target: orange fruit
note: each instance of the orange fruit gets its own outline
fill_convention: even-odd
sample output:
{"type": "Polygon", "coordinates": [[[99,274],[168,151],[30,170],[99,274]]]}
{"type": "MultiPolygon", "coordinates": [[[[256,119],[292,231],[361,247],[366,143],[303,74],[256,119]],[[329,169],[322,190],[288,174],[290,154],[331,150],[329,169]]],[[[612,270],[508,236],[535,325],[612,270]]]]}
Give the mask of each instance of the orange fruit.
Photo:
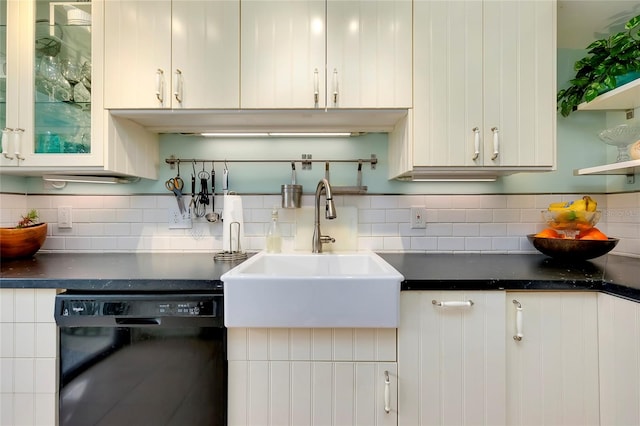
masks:
{"type": "Polygon", "coordinates": [[[608,240],[608,237],[603,233],[595,227],[594,227],[587,230],[584,230],[579,233],[576,238],[578,239],[587,240],[608,240]]]}
{"type": "Polygon", "coordinates": [[[563,236],[552,228],[546,228],[535,235],[536,237],[549,238],[563,238],[563,236]]]}

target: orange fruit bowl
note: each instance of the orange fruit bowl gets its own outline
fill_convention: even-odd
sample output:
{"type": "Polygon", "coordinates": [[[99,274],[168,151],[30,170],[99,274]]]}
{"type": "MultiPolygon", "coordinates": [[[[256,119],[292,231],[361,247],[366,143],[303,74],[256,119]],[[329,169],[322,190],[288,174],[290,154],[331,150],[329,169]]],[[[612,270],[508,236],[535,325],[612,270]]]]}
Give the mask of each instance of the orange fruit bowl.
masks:
{"type": "Polygon", "coordinates": [[[526,237],[538,251],[550,257],[568,260],[586,260],[599,257],[611,251],[618,243],[620,239],[612,238],[608,238],[604,240],[571,239],[567,238],[553,238],[539,237],[534,234],[530,234],[526,237]]]}

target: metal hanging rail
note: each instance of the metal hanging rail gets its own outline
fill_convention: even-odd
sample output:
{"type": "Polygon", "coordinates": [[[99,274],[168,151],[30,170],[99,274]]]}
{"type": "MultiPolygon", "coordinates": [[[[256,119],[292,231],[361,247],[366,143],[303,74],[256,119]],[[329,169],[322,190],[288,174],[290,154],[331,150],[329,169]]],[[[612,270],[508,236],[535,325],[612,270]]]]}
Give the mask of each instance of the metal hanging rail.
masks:
{"type": "Polygon", "coordinates": [[[303,154],[301,159],[262,159],[258,160],[246,159],[220,159],[216,160],[210,159],[188,158],[177,158],[173,156],[165,159],[165,162],[170,165],[172,170],[178,163],[302,163],[302,170],[310,170],[312,163],[323,163],[327,164],[334,163],[357,163],[360,165],[364,163],[371,163],[371,170],[375,170],[378,160],[376,154],[371,154],[370,159],[338,159],[324,160],[312,159],[311,154],[303,154]]]}

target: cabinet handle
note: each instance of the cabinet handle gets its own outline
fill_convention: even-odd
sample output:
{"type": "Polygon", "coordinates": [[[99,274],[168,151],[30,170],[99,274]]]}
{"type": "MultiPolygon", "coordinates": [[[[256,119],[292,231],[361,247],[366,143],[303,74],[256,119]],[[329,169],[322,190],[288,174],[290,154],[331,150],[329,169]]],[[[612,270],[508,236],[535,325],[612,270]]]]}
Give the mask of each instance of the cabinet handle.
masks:
{"type": "Polygon", "coordinates": [[[391,410],[390,405],[390,381],[389,372],[385,370],[384,373],[384,404],[384,409],[385,413],[389,414],[391,410]]]}
{"type": "Polygon", "coordinates": [[[317,108],[319,105],[319,72],[317,68],[315,68],[314,71],[314,106],[317,108]]]}
{"type": "Polygon", "coordinates": [[[470,307],[474,305],[474,303],[472,300],[462,301],[440,301],[432,300],[432,303],[434,306],[447,308],[448,307],[470,307]]]}
{"type": "Polygon", "coordinates": [[[491,160],[496,160],[499,154],[499,131],[497,127],[492,127],[491,130],[493,133],[493,149],[494,151],[491,160]]]}
{"type": "Polygon", "coordinates": [[[162,69],[157,69],[156,74],[156,96],[158,101],[162,103],[163,103],[164,83],[164,73],[162,69]]]}
{"type": "Polygon", "coordinates": [[[182,72],[180,69],[176,69],[175,76],[175,90],[174,94],[175,98],[178,103],[182,103],[183,93],[183,81],[182,72]]]}
{"type": "Polygon", "coordinates": [[[2,132],[1,145],[4,158],[8,159],[13,161],[14,157],[8,153],[12,151],[10,144],[11,145],[12,140],[10,139],[10,135],[13,131],[13,129],[9,128],[4,128],[2,132]]]}
{"type": "Polygon", "coordinates": [[[479,152],[480,146],[480,130],[478,127],[474,127],[472,130],[474,133],[474,154],[472,158],[473,161],[477,160],[479,156],[480,150],[479,152]]]}
{"type": "Polygon", "coordinates": [[[337,69],[334,69],[333,74],[333,106],[337,108],[338,98],[338,73],[337,69]]]}
{"type": "Polygon", "coordinates": [[[523,326],[523,314],[522,307],[521,303],[514,299],[513,303],[516,309],[516,334],[512,337],[516,341],[521,341],[523,338],[522,330],[523,326]]]}
{"type": "Polygon", "coordinates": [[[16,159],[21,160],[25,160],[25,156],[24,158],[21,154],[21,152],[22,136],[24,132],[24,129],[19,128],[15,128],[12,134],[13,142],[13,147],[16,159]]]}

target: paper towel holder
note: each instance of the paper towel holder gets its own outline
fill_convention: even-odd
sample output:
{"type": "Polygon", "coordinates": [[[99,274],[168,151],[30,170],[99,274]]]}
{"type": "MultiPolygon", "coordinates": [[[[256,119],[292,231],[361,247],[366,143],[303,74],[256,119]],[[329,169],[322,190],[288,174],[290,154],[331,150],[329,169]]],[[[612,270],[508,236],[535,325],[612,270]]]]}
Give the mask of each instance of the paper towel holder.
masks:
{"type": "Polygon", "coordinates": [[[229,223],[230,235],[233,231],[233,224],[237,225],[237,251],[233,251],[233,239],[229,237],[229,250],[220,252],[214,255],[214,261],[224,261],[231,262],[235,261],[244,260],[247,258],[247,254],[241,251],[240,230],[240,223],[236,221],[229,223]]]}

